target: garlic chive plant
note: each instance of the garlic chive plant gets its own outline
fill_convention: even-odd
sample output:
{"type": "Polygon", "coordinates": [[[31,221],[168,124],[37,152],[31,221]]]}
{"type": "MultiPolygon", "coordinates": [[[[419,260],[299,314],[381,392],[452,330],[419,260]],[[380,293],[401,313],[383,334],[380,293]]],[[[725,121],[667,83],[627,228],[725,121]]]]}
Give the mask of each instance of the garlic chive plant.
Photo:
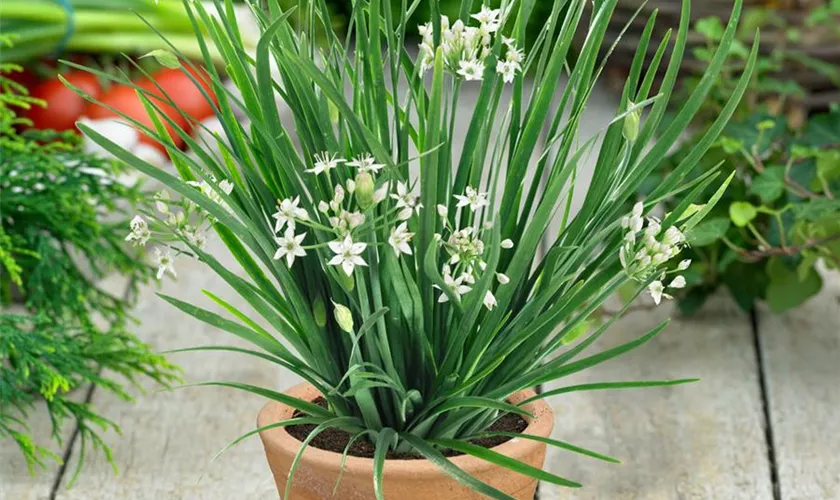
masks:
{"type": "MultiPolygon", "coordinates": [[[[135,126],[164,143],[179,173],[176,177],[129,154],[103,135],[81,124],[83,131],[109,152],[166,185],[155,212],[140,214],[132,223],[129,241],[154,246],[161,273],[175,275],[178,259],[198,258],[245,299],[264,321],[259,322],[208,292],[208,296],[232,314],[227,318],[169,296],[163,298],[186,313],[254,344],[256,351],[230,348],[280,365],[314,385],[329,403],[326,411],[273,390],[232,382],[212,382],[276,399],[310,414],[318,432],[333,426],[375,443],[378,475],[387,450],[423,455],[459,481],[493,498],[510,497],[459,471],[440,452],[482,434],[502,413],[522,411],[507,401],[517,391],[558,380],[625,353],[651,339],[665,324],[622,346],[591,354],[584,353],[616,321],[616,317],[572,343],[568,339],[611,294],[629,281],[658,301],[685,280],[665,270],[686,244],[686,236],[711,209],[727,184],[713,172],[695,176],[692,169],[721,131],[744,92],[755,61],[756,45],[730,100],[691,153],[630,215],[621,209],[682,134],[716,80],[729,51],[742,5],[740,0],[702,81],[674,115],[666,115],[688,35],[690,1],[684,0],[680,29],[649,50],[655,14],[648,20],[614,117],[603,131],[601,142],[580,135],[580,121],[605,62],[598,58],[616,1],[557,0],[542,30],[529,40],[526,28],[536,0],[503,1],[500,10],[463,1],[457,20],[440,16],[436,0],[431,2],[433,19],[418,21],[411,17],[420,0],[393,11],[389,0],[356,0],[346,41],[333,34],[324,2],[306,2],[301,26],[293,26],[275,1],[254,11],[262,30],[256,53],[246,52],[228,1],[218,0],[218,17],[211,16],[200,2],[186,2],[208,69],[207,77],[219,100],[215,110],[224,131],[209,144],[184,132],[145,88],[135,88],[155,119],[154,127],[135,126]],[[455,116],[465,87],[478,95],[461,149],[455,147],[455,116]],[[210,232],[218,233],[247,275],[246,279],[220,263],[203,245],[210,232]],[[683,202],[660,220],[644,217],[659,201],[679,193],[683,202]],[[213,65],[212,55],[219,54],[238,91],[226,89],[213,65]],[[575,183],[584,157],[596,159],[590,186],[575,183]],[[585,202],[575,214],[570,208],[573,194],[586,188],[585,202]],[[175,147],[167,127],[188,143],[189,155],[175,147]],[[585,35],[575,58],[569,53],[575,32],[585,35]],[[284,123],[275,103],[280,98],[294,119],[284,123]],[[544,253],[538,251],[552,224],[557,233],[544,253]],[[695,200],[712,185],[720,186],[712,200],[695,200]],[[245,125],[231,113],[234,106],[248,114],[245,125]],[[316,43],[311,33],[323,29],[328,39],[316,43]],[[421,40],[419,53],[408,47],[416,35],[421,40]],[[661,83],[655,83],[660,66],[667,66],[661,83]]],[[[540,479],[569,486],[575,483],[487,452],[482,458],[540,479]]],[[[599,388],[641,387],[681,381],[600,383],[599,388]]],[[[587,387],[565,388],[534,396],[540,398],[587,387]]]]}

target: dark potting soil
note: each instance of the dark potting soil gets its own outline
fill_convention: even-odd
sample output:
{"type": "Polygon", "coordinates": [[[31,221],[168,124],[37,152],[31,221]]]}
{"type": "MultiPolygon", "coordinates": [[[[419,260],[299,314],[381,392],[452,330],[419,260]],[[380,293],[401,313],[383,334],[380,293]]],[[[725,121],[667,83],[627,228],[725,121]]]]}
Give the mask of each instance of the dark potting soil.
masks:
{"type": "MultiPolygon", "coordinates": [[[[339,429],[330,428],[320,433],[309,444],[320,449],[342,454],[352,436],[351,434],[339,429]]],[[[520,433],[524,431],[528,424],[520,415],[508,413],[495,421],[488,430],[492,432],[503,432],[520,433]]],[[[351,445],[348,451],[348,455],[365,458],[374,458],[375,445],[364,439],[360,438],[351,445]]],[[[286,427],[287,432],[302,443],[317,426],[312,424],[303,424],[286,427]]],[[[487,448],[492,448],[512,439],[506,436],[496,436],[471,440],[473,444],[487,448]]],[[[404,460],[423,459],[424,457],[413,454],[389,452],[386,458],[390,460],[404,460]]],[[[452,450],[443,450],[443,454],[449,458],[463,454],[452,450]]],[[[320,397],[312,402],[327,409],[327,405],[325,398],[320,397]]],[[[301,412],[296,410],[294,417],[306,416],[301,412]]]]}

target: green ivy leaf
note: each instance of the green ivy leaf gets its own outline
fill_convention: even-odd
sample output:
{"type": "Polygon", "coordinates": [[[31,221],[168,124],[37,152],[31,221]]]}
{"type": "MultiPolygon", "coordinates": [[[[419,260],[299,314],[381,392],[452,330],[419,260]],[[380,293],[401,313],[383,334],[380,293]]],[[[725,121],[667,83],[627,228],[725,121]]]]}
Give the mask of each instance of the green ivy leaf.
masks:
{"type": "Polygon", "coordinates": [[[800,281],[805,281],[812,270],[820,255],[814,252],[804,251],[801,253],[802,259],[797,267],[797,276],[800,281]]]}
{"type": "Polygon", "coordinates": [[[177,69],[181,67],[178,57],[173,53],[163,49],[155,49],[140,57],[143,58],[152,57],[160,64],[165,67],[171,69],[177,69]]]}
{"type": "Polygon", "coordinates": [[[705,36],[708,41],[717,42],[721,40],[724,30],[722,23],[719,17],[715,16],[711,16],[700,19],[695,22],[694,30],[705,36]]]}
{"type": "Polygon", "coordinates": [[[793,205],[792,210],[796,218],[814,222],[818,221],[831,212],[836,212],[840,211],[840,200],[831,200],[827,198],[815,198],[804,203],[793,205]]]}
{"type": "Polygon", "coordinates": [[[741,201],[737,202],[733,202],[730,206],[729,211],[730,218],[735,225],[739,227],[744,227],[750,223],[757,215],[757,208],[748,202],[741,201]]]}
{"type": "Polygon", "coordinates": [[[687,240],[691,246],[700,247],[709,245],[721,239],[726,233],[730,226],[730,220],[724,217],[720,217],[707,220],[699,224],[690,231],[687,236],[687,240]]]}
{"type": "Polygon", "coordinates": [[[818,154],[816,162],[817,174],[818,176],[823,178],[826,182],[830,182],[836,178],[840,177],[840,151],[836,150],[830,150],[828,151],[822,151],[818,154]]]}
{"type": "Polygon", "coordinates": [[[797,270],[791,269],[778,257],[772,257],[767,264],[767,274],[770,280],[766,294],[766,301],[773,312],[779,313],[797,307],[819,292],[822,286],[822,279],[813,267],[809,268],[805,273],[804,279],[801,279],[797,270]]]}
{"type": "Polygon", "coordinates": [[[784,167],[780,166],[772,166],[765,169],[759,176],[755,178],[750,186],[750,192],[760,198],[763,203],[770,203],[778,199],[784,193],[784,167]]]}
{"type": "Polygon", "coordinates": [[[732,263],[738,261],[738,254],[734,251],[728,248],[726,248],[721,256],[718,261],[717,268],[718,273],[725,273],[729,267],[732,263]]]}
{"type": "Polygon", "coordinates": [[[835,112],[820,114],[810,119],[800,142],[807,146],[822,147],[840,142],[840,111],[833,111],[835,112]]]}
{"type": "Polygon", "coordinates": [[[723,136],[718,139],[718,143],[725,153],[730,154],[735,154],[745,149],[743,141],[738,139],[723,136]]]}

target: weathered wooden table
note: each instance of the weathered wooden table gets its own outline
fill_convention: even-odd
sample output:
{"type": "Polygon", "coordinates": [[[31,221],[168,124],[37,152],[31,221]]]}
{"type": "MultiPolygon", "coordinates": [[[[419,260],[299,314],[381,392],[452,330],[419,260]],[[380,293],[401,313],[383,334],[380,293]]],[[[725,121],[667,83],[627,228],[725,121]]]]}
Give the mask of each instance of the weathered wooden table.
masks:
{"type": "MultiPolygon", "coordinates": [[[[577,381],[634,380],[697,377],[703,380],[695,385],[653,389],[569,394],[551,399],[557,415],[554,437],[620,458],[624,464],[613,465],[558,451],[550,453],[546,466],[554,472],[585,484],[582,490],[566,490],[543,484],[541,499],[656,500],[706,499],[721,500],[840,500],[840,275],[828,275],[823,293],[793,313],[776,316],[762,309],[752,316],[738,312],[725,296],[711,302],[696,318],[676,318],[666,331],[644,347],[578,377],[577,381]]],[[[117,477],[102,457],[90,453],[86,468],[71,489],[68,483],[80,450],[72,425],[64,430],[66,464],[29,476],[16,448],[4,442],[0,451],[0,500],[59,499],[63,500],[184,499],[242,500],[278,498],[257,437],[249,439],[213,462],[214,452],[254,426],[257,412],[264,402],[255,396],[228,389],[205,387],[142,395],[133,405],[92,389],[78,394],[122,426],[123,436],[108,435],[119,470],[117,477]]],[[[142,290],[136,314],[143,321],[138,334],[160,350],[200,345],[237,345],[228,335],[188,318],[156,296],[154,286],[142,290]]],[[[298,382],[292,375],[265,363],[226,352],[176,355],[188,381],[229,380],[282,388],[298,382]]],[[[211,272],[195,261],[180,260],[178,282],[164,282],[161,291],[215,309],[200,291],[205,288],[221,294],[237,306],[243,304],[211,272]]],[[[674,311],[670,305],[650,311],[632,313],[618,323],[599,344],[602,348],[642,334],[674,311]]],[[[593,110],[587,126],[592,134],[611,112],[609,95],[592,100],[605,108],[593,110]]],[[[33,432],[46,443],[50,427],[44,412],[33,423],[33,432]]]]}

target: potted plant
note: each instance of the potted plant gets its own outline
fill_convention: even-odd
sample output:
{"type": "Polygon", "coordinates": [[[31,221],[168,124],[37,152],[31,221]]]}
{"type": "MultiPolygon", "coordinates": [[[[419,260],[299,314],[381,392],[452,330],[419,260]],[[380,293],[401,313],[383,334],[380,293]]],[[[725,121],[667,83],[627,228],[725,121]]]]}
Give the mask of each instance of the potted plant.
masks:
{"type": "Polygon", "coordinates": [[[140,243],[154,242],[160,273],[175,273],[177,258],[198,258],[248,302],[255,313],[238,310],[209,290],[206,295],[230,313],[228,318],[170,296],[162,297],[186,313],[254,344],[255,350],[215,346],[285,367],[306,382],[285,392],[226,381],[206,382],[259,394],[272,401],[259,413],[259,427],[243,437],[260,434],[280,493],[290,498],[532,498],[537,479],[571,487],[579,484],[541,469],[547,444],[606,460],[611,458],[549,437],[554,420],[545,398],[572,391],[681,384],[688,380],[611,382],[563,387],[537,394],[531,389],[610,360],[652,339],[666,323],[620,347],[589,355],[583,354],[619,317],[587,332],[586,318],[622,285],[633,282],[636,295],[648,290],[657,302],[684,282],[678,271],[664,271],[685,245],[685,238],[711,210],[727,185],[713,172],[686,182],[685,178],[722,129],[746,88],[758,48],[754,44],[745,72],[727,104],[692,155],[653,193],[627,213],[622,207],[649,172],[657,167],[695,114],[725,61],[741,7],[739,0],[705,80],[670,122],[663,121],[687,37],[688,1],[664,82],[655,93],[650,89],[666,44],[646,63],[651,18],[615,116],[596,149],[594,138],[578,142],[578,123],[601,69],[596,59],[615,0],[598,3],[586,27],[588,38],[574,63],[568,58],[572,37],[586,11],[584,1],[556,2],[529,54],[524,53],[526,26],[535,2],[510,3],[470,13],[471,2],[462,2],[458,20],[438,16],[438,2],[431,2],[432,19],[418,28],[422,43],[416,57],[404,48],[416,3],[394,11],[386,1],[355,2],[348,42],[329,34],[326,48],[317,46],[307,32],[330,24],[327,10],[311,2],[298,31],[276,5],[256,12],[262,32],[255,57],[245,57],[233,20],[224,12],[214,20],[198,2],[190,10],[204,52],[219,51],[240,93],[227,92],[210,64],[208,77],[219,100],[216,111],[224,129],[211,145],[196,141],[161,111],[157,96],[137,86],[138,94],[158,118],[154,128],[131,122],[165,144],[179,172],[177,177],[138,159],[95,130],[79,125],[96,144],[167,186],[155,210],[137,214],[128,237],[140,243]],[[462,90],[469,85],[479,93],[462,149],[454,147],[454,119],[462,90]],[[598,159],[582,209],[574,215],[569,208],[582,158],[593,152],[598,159]],[[243,270],[224,267],[204,246],[209,231],[216,231],[243,270]],[[685,199],[662,219],[644,217],[658,201],[677,192],[685,199]],[[540,243],[558,213],[559,235],[540,256],[540,243]],[[278,95],[288,104],[295,122],[282,122],[273,103],[278,95]],[[230,113],[233,104],[245,110],[252,125],[246,130],[230,113]],[[707,204],[693,204],[698,194],[713,184],[717,189],[707,204]],[[188,144],[192,155],[178,149],[166,126],[188,144]],[[532,91],[525,92],[524,74],[533,75],[532,91]],[[544,126],[549,140],[537,145],[544,126]]]}

